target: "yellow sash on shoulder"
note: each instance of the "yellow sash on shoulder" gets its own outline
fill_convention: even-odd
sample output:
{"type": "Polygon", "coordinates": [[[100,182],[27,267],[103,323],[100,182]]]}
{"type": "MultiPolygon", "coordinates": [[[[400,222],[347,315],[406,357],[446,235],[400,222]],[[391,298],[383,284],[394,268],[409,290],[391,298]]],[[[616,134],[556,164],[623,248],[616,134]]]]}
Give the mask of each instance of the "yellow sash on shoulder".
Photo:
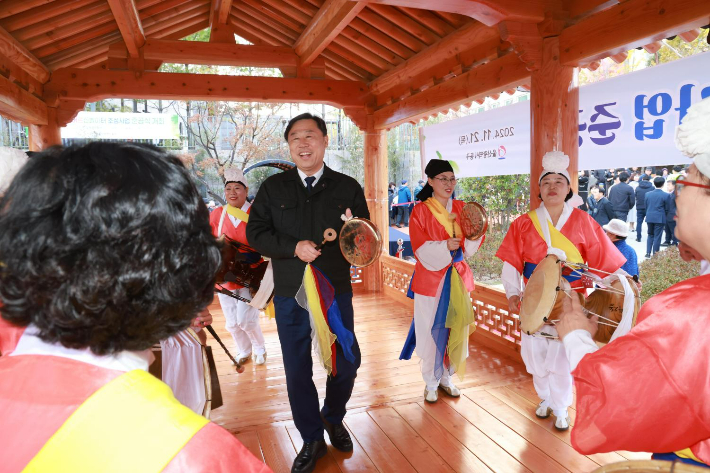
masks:
{"type": "Polygon", "coordinates": [[[167,385],[143,370],[133,370],[118,377],[95,392],[69,417],[28,464],[22,472],[34,472],[63,471],[75,473],[90,473],[160,472],[200,429],[206,425],[209,421],[178,402],[167,385]]]}
{"type": "MultiPolygon", "coordinates": [[[[551,243],[553,247],[563,250],[567,257],[567,261],[571,263],[584,263],[584,260],[576,246],[565,236],[560,231],[555,228],[549,220],[547,220],[551,243]]],[[[533,223],[533,224],[539,235],[544,241],[545,239],[536,211],[533,210],[527,213],[533,223]]]]}
{"type": "Polygon", "coordinates": [[[230,215],[246,223],[248,223],[249,218],[249,214],[239,208],[233,206],[227,203],[224,207],[229,215],[230,215]]]}
{"type": "Polygon", "coordinates": [[[455,227],[455,233],[459,238],[464,236],[462,230],[457,221],[453,220],[453,227],[452,222],[449,218],[450,213],[446,209],[440,202],[433,197],[429,197],[424,203],[438,222],[445,228],[451,238],[453,235],[453,230],[455,227]]]}

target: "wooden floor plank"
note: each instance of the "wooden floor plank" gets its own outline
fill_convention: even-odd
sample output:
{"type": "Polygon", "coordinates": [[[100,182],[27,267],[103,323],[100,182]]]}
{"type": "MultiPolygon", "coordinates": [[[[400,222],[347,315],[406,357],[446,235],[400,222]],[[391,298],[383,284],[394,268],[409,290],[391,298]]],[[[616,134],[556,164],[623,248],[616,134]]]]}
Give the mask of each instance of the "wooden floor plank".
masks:
{"type": "Polygon", "coordinates": [[[393,408],[383,408],[370,411],[368,413],[397,448],[404,454],[417,471],[424,473],[447,472],[454,471],[448,465],[408,424],[393,408]]]}
{"type": "MultiPolygon", "coordinates": [[[[489,437],[493,441],[526,467],[534,472],[565,473],[569,471],[522,436],[517,433],[514,429],[502,422],[464,395],[457,400],[443,399],[448,405],[489,437]]],[[[467,389],[468,394],[472,392],[467,389]]]]}
{"type": "MultiPolygon", "coordinates": [[[[492,470],[513,473],[530,471],[505,450],[478,428],[477,424],[470,422],[442,400],[441,402],[431,403],[421,402],[417,404],[437,421],[450,434],[479,458],[492,470]]],[[[515,435],[513,431],[508,435],[515,435]]]]}
{"type": "Polygon", "coordinates": [[[419,435],[423,439],[442,457],[447,464],[457,472],[476,472],[489,473],[493,471],[470,450],[459,442],[457,438],[446,430],[447,429],[428,414],[417,404],[408,404],[394,408],[419,435]]]}
{"type": "Polygon", "coordinates": [[[569,445],[554,435],[549,427],[540,425],[526,416],[528,408],[522,408],[508,404],[499,397],[492,395],[503,389],[497,389],[489,391],[479,391],[472,393],[464,393],[467,397],[501,421],[553,459],[572,472],[587,472],[592,471],[599,466],[587,457],[578,453],[569,445]]]}
{"type": "Polygon", "coordinates": [[[390,440],[377,424],[366,412],[355,414],[348,414],[344,421],[354,438],[362,447],[374,464],[377,469],[382,472],[403,473],[413,473],[416,471],[405,457],[390,440]]]}
{"type": "Polygon", "coordinates": [[[236,437],[255,457],[264,462],[264,458],[262,453],[258,436],[256,432],[252,431],[253,432],[247,432],[241,433],[236,435],[236,437]]]}
{"type": "Polygon", "coordinates": [[[265,461],[268,466],[276,473],[290,473],[293,462],[296,456],[296,451],[286,428],[283,427],[279,428],[267,428],[257,431],[258,436],[265,461]]]}

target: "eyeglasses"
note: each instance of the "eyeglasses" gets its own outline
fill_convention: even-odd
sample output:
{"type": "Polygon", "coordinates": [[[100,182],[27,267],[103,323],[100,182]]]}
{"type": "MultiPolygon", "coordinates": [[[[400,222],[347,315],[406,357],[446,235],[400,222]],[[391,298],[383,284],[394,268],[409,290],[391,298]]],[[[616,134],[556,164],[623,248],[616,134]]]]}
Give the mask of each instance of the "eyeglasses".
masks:
{"type": "Polygon", "coordinates": [[[687,185],[688,186],[697,187],[706,189],[710,190],[710,186],[706,185],[699,184],[687,181],[687,178],[680,176],[675,180],[675,189],[674,193],[676,198],[680,195],[682,187],[687,185]]]}
{"type": "Polygon", "coordinates": [[[432,178],[439,181],[443,184],[450,183],[450,184],[454,184],[457,182],[457,178],[445,178],[435,177],[437,178],[432,178]]]}

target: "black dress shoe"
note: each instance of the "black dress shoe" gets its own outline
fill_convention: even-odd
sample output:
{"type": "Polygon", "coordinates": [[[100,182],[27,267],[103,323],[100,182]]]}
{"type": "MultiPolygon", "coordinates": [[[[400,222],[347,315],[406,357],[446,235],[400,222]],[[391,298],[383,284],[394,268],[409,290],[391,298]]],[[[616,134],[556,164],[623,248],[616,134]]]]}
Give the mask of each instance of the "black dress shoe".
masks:
{"type": "Polygon", "coordinates": [[[340,451],[349,452],[353,451],[353,444],[349,433],[342,423],[336,424],[332,424],[325,419],[321,413],[321,415],[325,429],[328,433],[331,445],[340,451]]]}
{"type": "Polygon", "coordinates": [[[650,254],[646,254],[645,257],[646,258],[651,258],[651,255],[650,254]]]}
{"type": "Polygon", "coordinates": [[[291,473],[311,473],[315,468],[318,459],[322,458],[327,452],[327,447],[324,440],[314,441],[315,442],[304,443],[292,466],[291,473]]]}

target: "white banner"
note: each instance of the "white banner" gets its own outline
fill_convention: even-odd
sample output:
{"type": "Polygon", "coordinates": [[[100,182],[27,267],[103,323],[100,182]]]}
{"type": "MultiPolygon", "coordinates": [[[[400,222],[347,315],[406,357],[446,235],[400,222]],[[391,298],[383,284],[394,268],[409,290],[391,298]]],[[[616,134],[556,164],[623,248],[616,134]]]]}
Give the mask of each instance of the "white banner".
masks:
{"type": "MultiPolygon", "coordinates": [[[[710,96],[710,51],[683,59],[580,87],[579,150],[579,169],[602,169],[682,163],[690,163],[690,159],[678,152],[674,143],[675,129],[685,115],[690,105],[710,96]]],[[[423,166],[439,152],[443,159],[451,160],[458,176],[465,177],[529,173],[530,149],[530,119],[529,102],[522,102],[439,124],[424,127],[421,132],[424,138],[421,144],[423,166]]]]}
{"type": "Polygon", "coordinates": [[[179,139],[178,115],[174,114],[121,113],[117,112],[89,112],[81,111],[74,120],[61,130],[61,138],[101,139],[179,139]]]}
{"type": "Polygon", "coordinates": [[[429,159],[441,158],[451,161],[457,176],[465,177],[529,173],[530,163],[530,120],[529,101],[522,102],[434,125],[423,127],[420,135],[423,157],[422,171],[429,159]]]}

